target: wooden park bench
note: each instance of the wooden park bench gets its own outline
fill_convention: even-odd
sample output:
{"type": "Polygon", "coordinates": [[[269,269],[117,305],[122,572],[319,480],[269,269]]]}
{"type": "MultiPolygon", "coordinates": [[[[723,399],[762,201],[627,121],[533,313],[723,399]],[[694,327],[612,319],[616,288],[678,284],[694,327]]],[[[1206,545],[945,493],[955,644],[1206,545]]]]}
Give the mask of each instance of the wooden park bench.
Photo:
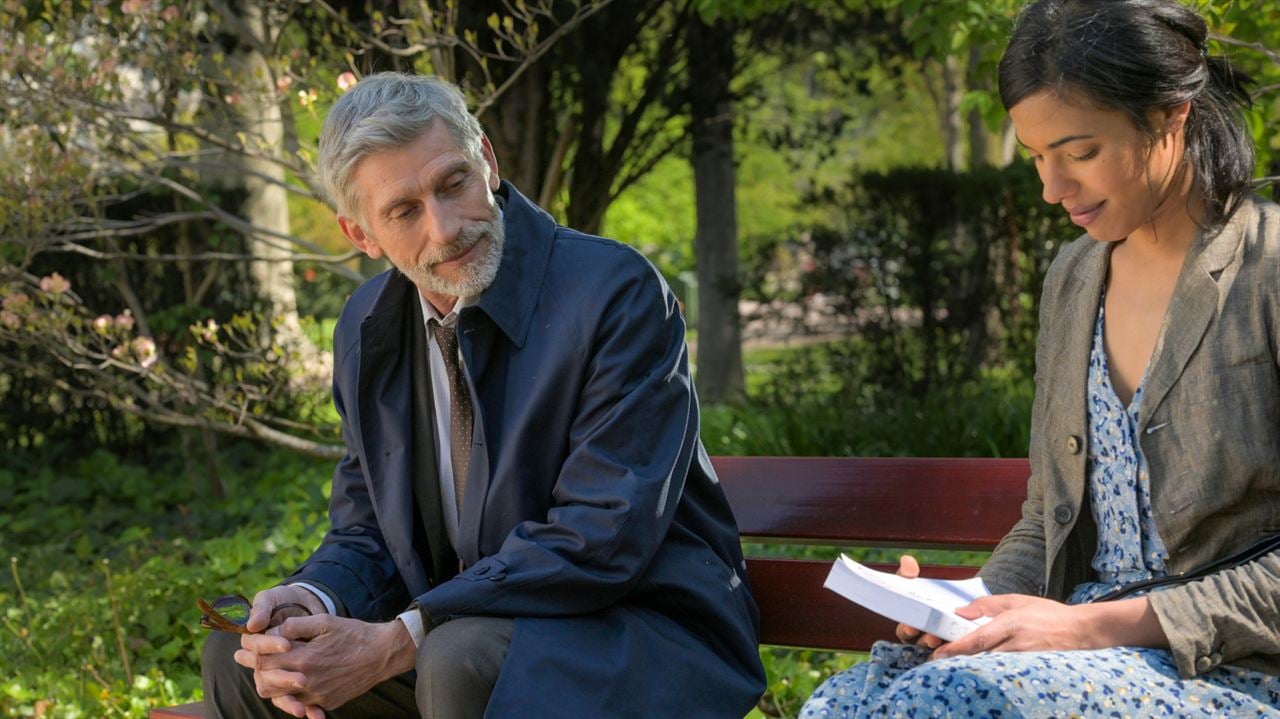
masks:
{"type": "MultiPolygon", "coordinates": [[[[1018,519],[1030,469],[1027,459],[730,457],[714,457],[713,461],[745,540],[816,545],[971,550],[991,550],[1018,519]]],[[[761,644],[865,652],[877,640],[893,637],[893,623],[858,607],[821,586],[837,552],[833,549],[830,557],[820,560],[748,558],[748,578],[761,611],[761,644]]],[[[199,703],[153,710],[150,719],[176,719],[205,716],[199,703]]],[[[953,579],[973,577],[974,567],[923,565],[922,575],[953,579]]],[[[896,565],[870,565],[894,572],[896,565]]]]}

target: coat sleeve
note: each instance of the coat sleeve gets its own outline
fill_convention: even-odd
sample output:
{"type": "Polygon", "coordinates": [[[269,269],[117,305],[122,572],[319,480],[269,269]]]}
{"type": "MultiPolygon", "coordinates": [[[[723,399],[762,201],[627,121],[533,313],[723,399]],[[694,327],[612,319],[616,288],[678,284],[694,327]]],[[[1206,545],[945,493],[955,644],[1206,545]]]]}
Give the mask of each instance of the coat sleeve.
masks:
{"type": "MultiPolygon", "coordinates": [[[[1186,678],[1203,674],[1222,664],[1253,654],[1280,655],[1280,587],[1280,552],[1275,552],[1248,563],[1185,585],[1173,587],[1149,595],[1149,601],[1166,635],[1180,674],[1186,678]]],[[[1271,325],[1271,341],[1272,363],[1280,374],[1280,292],[1273,281],[1266,287],[1267,315],[1271,325]]],[[[1271,254],[1264,277],[1275,278],[1280,272],[1271,254]]],[[[1274,220],[1272,210],[1266,212],[1274,220]]]]}
{"type": "Polygon", "coordinates": [[[1222,664],[1253,654],[1280,655],[1280,625],[1275,620],[1280,614],[1280,552],[1273,552],[1254,561],[1210,576],[1204,579],[1150,594],[1149,600],[1167,637],[1180,674],[1186,678],[1208,672],[1222,664]]]}
{"type": "Polygon", "coordinates": [[[419,605],[436,624],[457,615],[562,616],[595,612],[615,604],[631,591],[662,544],[673,519],[697,444],[697,409],[688,369],[683,322],[674,296],[651,265],[630,250],[620,249],[626,259],[608,275],[615,280],[591,304],[600,308],[582,342],[584,375],[577,396],[564,398],[577,409],[570,425],[567,456],[555,480],[551,507],[544,521],[524,521],[513,528],[498,551],[416,598],[419,605]]]}
{"type": "Polygon", "coordinates": [[[346,454],[336,467],[332,479],[329,511],[331,528],[308,560],[285,582],[290,583],[302,581],[318,585],[327,591],[339,606],[339,613],[370,621],[387,619],[404,610],[409,601],[408,592],[397,571],[378,525],[361,462],[353,425],[348,416],[348,400],[354,387],[355,367],[348,364],[350,357],[358,355],[359,349],[343,328],[350,321],[345,317],[339,320],[335,333],[333,398],[341,421],[346,454]]]}

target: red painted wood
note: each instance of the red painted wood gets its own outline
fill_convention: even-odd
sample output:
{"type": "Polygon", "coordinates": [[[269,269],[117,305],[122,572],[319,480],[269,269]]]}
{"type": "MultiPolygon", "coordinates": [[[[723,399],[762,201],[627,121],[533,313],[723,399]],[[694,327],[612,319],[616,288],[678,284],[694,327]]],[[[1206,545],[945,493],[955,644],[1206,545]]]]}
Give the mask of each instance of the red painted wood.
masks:
{"type": "MultiPolygon", "coordinates": [[[[877,639],[893,639],[894,623],[859,606],[822,586],[831,566],[830,562],[822,561],[748,558],[748,580],[761,614],[761,644],[866,652],[877,639]]],[[[948,579],[971,578],[977,572],[975,567],[927,566],[921,569],[925,576],[948,579]]],[[[885,571],[897,571],[894,565],[869,564],[873,568],[885,571]]]]}
{"type": "Polygon", "coordinates": [[[789,540],[820,544],[910,547],[932,546],[956,549],[991,549],[1017,521],[1030,469],[1027,459],[716,457],[712,460],[744,537],[765,540],[789,540]]]}
{"type": "Polygon", "coordinates": [[[202,703],[194,703],[173,707],[154,709],[149,712],[149,719],[181,719],[202,718],[205,716],[202,703]]]}

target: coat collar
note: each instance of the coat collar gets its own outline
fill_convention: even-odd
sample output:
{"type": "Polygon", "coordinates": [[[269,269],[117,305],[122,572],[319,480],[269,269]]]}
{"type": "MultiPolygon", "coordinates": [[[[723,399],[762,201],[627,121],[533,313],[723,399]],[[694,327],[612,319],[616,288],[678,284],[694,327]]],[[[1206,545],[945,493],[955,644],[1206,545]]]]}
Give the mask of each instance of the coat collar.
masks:
{"type": "MultiPolygon", "coordinates": [[[[502,205],[506,237],[499,270],[493,282],[467,310],[474,308],[483,311],[517,347],[522,347],[527,338],[538,296],[541,290],[549,263],[556,224],[552,217],[525,197],[509,182],[503,181],[495,194],[502,205]]],[[[385,283],[361,325],[363,352],[367,354],[402,341],[400,331],[407,293],[417,290],[402,273],[393,269],[387,272],[385,283]]]]}
{"type": "Polygon", "coordinates": [[[516,347],[523,347],[528,335],[533,315],[549,263],[556,226],[552,217],[525,197],[509,182],[503,180],[496,194],[503,207],[506,236],[503,254],[498,272],[493,282],[480,296],[474,307],[485,313],[516,347]]]}

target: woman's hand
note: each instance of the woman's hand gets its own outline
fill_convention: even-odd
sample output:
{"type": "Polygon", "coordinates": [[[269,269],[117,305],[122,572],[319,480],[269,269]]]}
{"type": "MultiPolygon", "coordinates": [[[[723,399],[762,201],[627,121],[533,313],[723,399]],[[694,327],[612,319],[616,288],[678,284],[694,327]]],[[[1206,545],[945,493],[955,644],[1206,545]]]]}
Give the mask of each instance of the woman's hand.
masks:
{"type": "MultiPolygon", "coordinates": [[[[900,642],[906,644],[913,644],[931,649],[936,649],[944,643],[943,639],[932,634],[925,633],[915,628],[899,623],[895,630],[895,635],[900,642]]],[[[900,559],[897,575],[908,578],[915,578],[919,576],[920,569],[917,560],[910,555],[902,555],[900,559]]]]}
{"type": "Polygon", "coordinates": [[[935,650],[934,659],[992,651],[1039,651],[1093,649],[1122,646],[1168,647],[1168,642],[1147,599],[1143,598],[1093,604],[1071,605],[1035,596],[1009,594],[983,597],[956,611],[963,618],[992,617],[991,621],[968,634],[935,650]]]}

